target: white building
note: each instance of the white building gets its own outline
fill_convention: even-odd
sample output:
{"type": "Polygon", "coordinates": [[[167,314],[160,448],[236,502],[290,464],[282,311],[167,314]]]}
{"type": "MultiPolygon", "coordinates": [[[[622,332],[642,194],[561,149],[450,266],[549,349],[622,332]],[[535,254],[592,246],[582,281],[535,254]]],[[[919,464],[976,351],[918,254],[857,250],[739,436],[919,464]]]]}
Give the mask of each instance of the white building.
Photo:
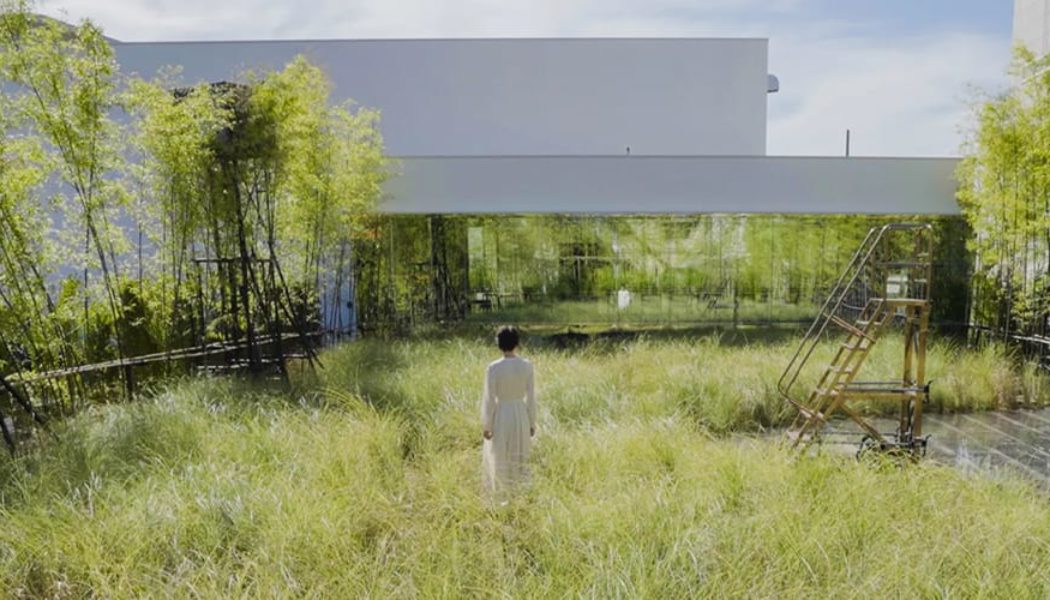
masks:
{"type": "Polygon", "coordinates": [[[1023,45],[1038,55],[1045,55],[1050,49],[1050,0],[1015,0],[1014,7],[1013,30],[1013,40],[1015,45],[1023,45]]]}
{"type": "Polygon", "coordinates": [[[247,69],[277,69],[300,53],[325,69],[334,83],[334,94],[382,111],[381,127],[389,154],[399,158],[400,174],[389,181],[381,210],[393,213],[691,213],[719,212],[820,213],[828,212],[957,214],[953,159],[766,157],[767,102],[778,83],[767,71],[767,41],[763,39],[458,39],[454,40],[364,40],[114,43],[122,70],[148,77],[165,65],[181,65],[187,82],[229,80],[247,69]]]}

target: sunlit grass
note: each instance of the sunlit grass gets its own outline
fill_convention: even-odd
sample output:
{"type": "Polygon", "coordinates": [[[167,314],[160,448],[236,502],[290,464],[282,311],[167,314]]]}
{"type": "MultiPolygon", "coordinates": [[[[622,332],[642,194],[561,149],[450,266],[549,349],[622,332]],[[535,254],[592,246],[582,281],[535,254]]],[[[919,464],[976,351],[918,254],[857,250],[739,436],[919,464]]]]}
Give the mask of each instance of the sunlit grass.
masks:
{"type": "MultiPolygon", "coordinates": [[[[0,459],[0,590],[12,597],[469,597],[1002,597],[1045,597],[1050,591],[1050,501],[1022,482],[966,476],[932,465],[878,467],[829,456],[798,459],[765,438],[725,437],[726,432],[776,425],[786,416],[772,389],[789,343],[731,346],[714,339],[604,343],[577,350],[556,350],[537,342],[528,350],[541,374],[541,413],[531,489],[508,507],[493,507],[480,492],[480,434],[476,420],[481,368],[494,354],[484,341],[457,339],[437,341],[363,342],[328,352],[318,382],[301,382],[291,396],[221,379],[184,382],[141,404],[97,407],[58,427],[57,438],[16,461],[0,459]]],[[[990,406],[1028,393],[1045,402],[1046,384],[1033,372],[1015,373],[999,350],[968,354],[948,345],[931,351],[931,375],[944,381],[943,407],[990,406]]],[[[872,365],[895,373],[888,353],[872,365]]]]}
{"type": "MultiPolygon", "coordinates": [[[[748,342],[745,335],[728,342],[718,335],[690,338],[678,336],[667,339],[602,340],[580,347],[559,350],[541,338],[523,351],[536,365],[542,412],[560,425],[572,428],[609,422],[668,416],[682,418],[715,433],[758,430],[782,425],[795,415],[777,394],[776,383],[797,342],[794,336],[774,342],[748,342]]],[[[330,351],[320,379],[331,389],[355,391],[379,409],[396,411],[414,423],[463,417],[457,436],[472,430],[483,365],[499,355],[487,340],[468,338],[406,341],[367,341],[330,351]]],[[[1031,365],[1016,364],[999,345],[970,351],[948,341],[933,342],[928,350],[926,381],[932,381],[930,410],[953,411],[1050,405],[1050,380],[1031,365]]],[[[864,381],[899,381],[903,354],[901,338],[890,335],[878,343],[861,372],[864,381]]],[[[837,346],[830,341],[819,347],[800,381],[799,390],[810,390],[837,346]]],[[[873,412],[896,409],[895,405],[861,407],[873,412]]]]}
{"type": "Polygon", "coordinates": [[[797,304],[745,300],[734,306],[731,300],[722,299],[716,302],[704,298],[660,295],[635,295],[631,303],[623,309],[618,308],[614,296],[610,295],[608,299],[513,303],[487,310],[474,310],[468,317],[468,322],[489,323],[509,322],[535,324],[553,323],[562,324],[614,324],[695,323],[729,323],[810,322],[819,310],[817,305],[807,303],[797,304]]]}

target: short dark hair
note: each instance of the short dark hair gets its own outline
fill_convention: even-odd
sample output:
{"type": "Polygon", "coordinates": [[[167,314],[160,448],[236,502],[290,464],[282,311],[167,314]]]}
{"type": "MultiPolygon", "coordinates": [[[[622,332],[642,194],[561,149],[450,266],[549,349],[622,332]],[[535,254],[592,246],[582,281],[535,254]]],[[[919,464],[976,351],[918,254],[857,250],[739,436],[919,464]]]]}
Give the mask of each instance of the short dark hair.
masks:
{"type": "Polygon", "coordinates": [[[504,352],[510,352],[519,346],[519,330],[513,326],[503,326],[498,331],[496,337],[499,348],[504,352]]]}

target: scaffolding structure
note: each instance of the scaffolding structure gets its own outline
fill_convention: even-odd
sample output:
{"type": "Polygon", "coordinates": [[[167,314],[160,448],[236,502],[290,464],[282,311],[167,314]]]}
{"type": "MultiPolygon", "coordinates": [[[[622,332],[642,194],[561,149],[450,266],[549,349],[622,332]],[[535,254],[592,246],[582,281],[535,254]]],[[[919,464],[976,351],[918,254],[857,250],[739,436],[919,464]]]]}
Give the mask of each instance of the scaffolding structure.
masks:
{"type": "Polygon", "coordinates": [[[929,224],[898,223],[871,229],[836,283],[777,383],[779,393],[798,413],[787,433],[790,446],[803,450],[828,441],[849,443],[858,435],[858,454],[870,450],[895,451],[917,456],[925,453],[927,439],[922,434],[923,404],[929,400],[929,384],[925,381],[927,338],[930,320],[930,296],[933,271],[933,231],[929,224]],[[860,376],[873,349],[895,324],[903,326],[901,378],[890,381],[867,381],[860,376]],[[895,403],[898,407],[897,428],[890,432],[879,431],[856,404],[862,402],[895,403]],[[829,361],[821,363],[818,350],[826,339],[841,340],[829,361]],[[836,430],[829,427],[841,413],[857,430],[836,430]],[[807,366],[825,364],[812,386],[807,384],[807,366]]]}

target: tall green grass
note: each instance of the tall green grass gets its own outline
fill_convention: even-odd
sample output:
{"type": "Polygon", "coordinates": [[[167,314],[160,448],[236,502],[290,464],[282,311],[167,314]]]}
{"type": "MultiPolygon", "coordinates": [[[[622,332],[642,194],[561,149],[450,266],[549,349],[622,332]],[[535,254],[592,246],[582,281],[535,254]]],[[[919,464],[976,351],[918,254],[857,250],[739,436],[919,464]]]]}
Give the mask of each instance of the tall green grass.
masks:
{"type": "MultiPolygon", "coordinates": [[[[724,438],[718,434],[782,418],[767,377],[779,373],[779,346],[730,347],[715,340],[617,343],[574,351],[532,348],[542,384],[540,431],[535,447],[532,486],[508,507],[493,506],[480,491],[480,434],[476,420],[480,369],[493,354],[482,341],[460,340],[353,344],[328,353],[317,381],[301,382],[291,396],[219,378],[174,384],[149,402],[96,407],[59,426],[56,438],[16,460],[0,459],[0,591],[11,597],[528,597],[1003,597],[1046,597],[1050,592],[1050,503],[1040,491],[1013,479],[969,477],[933,465],[873,467],[829,456],[799,459],[763,438],[724,438]]],[[[946,346],[937,349],[944,380],[986,377],[982,390],[1003,391],[1005,400],[1036,386],[1032,375],[990,376],[1006,358],[994,351],[974,356],[946,346]]]]}
{"type": "MultiPolygon", "coordinates": [[[[795,339],[749,343],[745,337],[729,340],[713,335],[697,338],[606,340],[571,349],[556,349],[542,338],[524,351],[536,365],[542,410],[553,420],[567,427],[591,426],[607,422],[675,415],[717,433],[759,430],[783,425],[795,415],[776,392],[776,382],[795,348],[795,339]]],[[[329,352],[320,378],[322,387],[356,393],[381,410],[395,411],[414,423],[463,418],[443,425],[458,436],[475,427],[473,407],[477,401],[483,366],[498,355],[486,339],[456,338],[452,339],[354,343],[329,352]]],[[[972,351],[946,341],[930,345],[927,361],[927,380],[932,380],[930,410],[947,412],[1050,404],[1050,381],[1031,365],[1015,362],[1000,345],[972,351]]],[[[879,342],[863,368],[863,380],[900,380],[902,364],[901,339],[890,337],[879,342]]],[[[819,347],[798,385],[801,391],[810,390],[831,357],[835,343],[819,347]]],[[[897,410],[894,404],[861,406],[871,412],[897,410]]]]}
{"type": "Polygon", "coordinates": [[[727,323],[810,322],[816,315],[820,306],[808,303],[760,302],[744,299],[735,308],[731,301],[720,301],[714,305],[707,300],[682,296],[660,295],[636,295],[630,305],[623,309],[617,307],[612,295],[606,300],[576,300],[522,303],[513,303],[489,310],[475,310],[468,315],[467,321],[474,323],[503,323],[508,322],[536,324],[659,324],[715,322],[727,323]]]}

